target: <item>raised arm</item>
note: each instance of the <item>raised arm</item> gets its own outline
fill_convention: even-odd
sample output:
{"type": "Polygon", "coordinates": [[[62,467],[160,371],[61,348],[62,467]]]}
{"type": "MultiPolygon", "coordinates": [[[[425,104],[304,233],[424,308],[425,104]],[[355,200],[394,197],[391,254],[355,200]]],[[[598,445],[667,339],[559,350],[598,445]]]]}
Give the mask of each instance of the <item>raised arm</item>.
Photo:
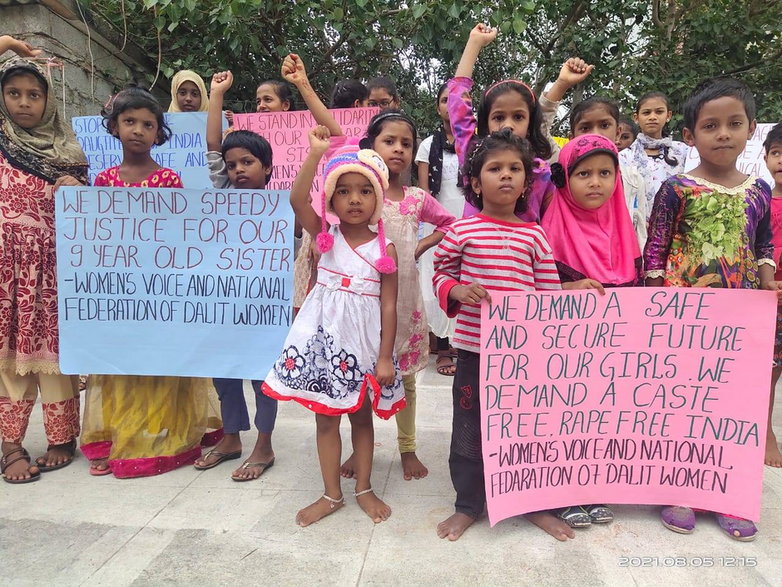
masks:
{"type": "Polygon", "coordinates": [[[26,57],[31,58],[39,56],[43,51],[39,49],[36,49],[28,43],[8,35],[2,35],[0,38],[0,56],[7,51],[13,51],[21,57],[26,57]]]}
{"type": "Polygon", "coordinates": [[[222,140],[222,111],[225,93],[229,90],[233,82],[233,76],[230,71],[216,72],[212,78],[210,92],[210,99],[207,116],[206,139],[208,151],[220,151],[222,140]]]}
{"type": "Polygon", "coordinates": [[[497,36],[497,29],[481,23],[475,26],[471,31],[455,73],[453,77],[465,77],[472,78],[475,64],[478,56],[481,50],[495,40],[497,36]]]}
{"type": "Polygon", "coordinates": [[[310,202],[310,193],[322,156],[330,148],[329,131],[325,126],[319,126],[312,129],[308,134],[310,150],[293,183],[290,194],[290,201],[297,220],[303,228],[315,239],[321,229],[321,218],[317,215],[310,202]]]}
{"type": "Polygon", "coordinates": [[[310,84],[303,61],[298,55],[291,53],[284,59],[281,70],[281,74],[284,79],[295,86],[304,100],[316,123],[326,127],[332,136],[341,136],[343,133],[340,126],[323,103],[310,84]]]}

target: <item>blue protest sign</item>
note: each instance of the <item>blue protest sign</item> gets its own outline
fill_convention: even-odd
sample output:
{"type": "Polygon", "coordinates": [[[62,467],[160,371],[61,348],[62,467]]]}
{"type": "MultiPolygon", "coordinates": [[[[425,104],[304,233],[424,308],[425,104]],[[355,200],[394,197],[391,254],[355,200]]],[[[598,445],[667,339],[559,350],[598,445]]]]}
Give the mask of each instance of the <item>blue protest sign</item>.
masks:
{"type": "Polygon", "coordinates": [[[61,370],[65,373],[164,375],[263,379],[280,351],[292,320],[293,216],[286,192],[266,191],[67,187],[56,192],[57,264],[61,370]]]}
{"type": "MultiPolygon", "coordinates": [[[[205,134],[207,113],[203,112],[165,113],[166,120],[172,132],[171,138],[164,145],[153,147],[151,155],[160,166],[170,168],[179,174],[185,187],[191,189],[208,189],[213,186],[209,178],[206,157],[206,143],[205,134]]],[[[109,134],[103,125],[103,119],[99,116],[86,116],[72,118],[72,127],[88,160],[89,166],[90,183],[94,183],[95,178],[102,170],[121,164],[123,155],[122,146],[118,139],[109,134]]]]}

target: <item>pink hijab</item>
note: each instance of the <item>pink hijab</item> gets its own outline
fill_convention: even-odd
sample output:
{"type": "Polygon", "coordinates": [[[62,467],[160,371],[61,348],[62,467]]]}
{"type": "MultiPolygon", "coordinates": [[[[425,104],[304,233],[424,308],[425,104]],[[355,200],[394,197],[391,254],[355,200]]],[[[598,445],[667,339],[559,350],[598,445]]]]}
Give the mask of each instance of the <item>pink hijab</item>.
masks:
{"type": "Polygon", "coordinates": [[[591,154],[607,153],[617,160],[618,156],[616,147],[612,141],[600,135],[586,134],[574,138],[563,147],[559,154],[559,162],[552,166],[552,180],[558,187],[541,223],[552,249],[555,260],[604,285],[619,285],[634,282],[638,274],[636,263],[641,254],[631,219],[624,198],[622,180],[618,164],[616,168],[616,180],[611,197],[598,209],[588,210],[582,208],[574,201],[569,185],[571,172],[579,162],[591,154]]]}

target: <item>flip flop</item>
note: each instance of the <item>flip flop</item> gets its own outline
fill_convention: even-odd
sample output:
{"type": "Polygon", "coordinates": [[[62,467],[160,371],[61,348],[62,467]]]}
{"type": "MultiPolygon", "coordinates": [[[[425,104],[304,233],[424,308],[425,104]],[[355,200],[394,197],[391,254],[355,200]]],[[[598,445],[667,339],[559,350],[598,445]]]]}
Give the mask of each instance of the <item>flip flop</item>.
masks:
{"type": "Polygon", "coordinates": [[[89,474],[92,476],[103,476],[108,475],[112,473],[112,471],[107,458],[106,462],[100,464],[103,464],[107,467],[104,469],[98,468],[99,465],[91,462],[89,469],[89,474]]]}
{"type": "Polygon", "coordinates": [[[38,457],[35,461],[35,466],[38,467],[41,472],[49,472],[69,466],[73,462],[76,449],[76,440],[72,439],[70,442],[59,445],[47,445],[47,452],[53,448],[58,447],[62,447],[70,453],[70,458],[56,465],[48,466],[44,463],[40,463],[44,456],[38,457]]]}
{"type": "Polygon", "coordinates": [[[8,452],[0,460],[0,471],[3,475],[3,479],[6,483],[13,484],[25,484],[40,480],[41,475],[40,471],[31,474],[29,478],[14,480],[7,478],[4,473],[8,467],[21,460],[26,460],[28,464],[28,473],[31,466],[38,466],[36,465],[32,465],[32,460],[27,450],[21,447],[8,452]],[[20,454],[16,458],[9,460],[9,457],[16,454],[20,454]]]}
{"type": "Polygon", "coordinates": [[[212,456],[218,457],[216,461],[208,465],[199,465],[194,463],[194,468],[198,470],[209,470],[228,460],[234,460],[240,458],[242,453],[241,450],[233,452],[227,453],[220,452],[215,449],[212,449],[204,455],[203,460],[205,460],[212,456]]]}
{"type": "Polygon", "coordinates": [[[456,370],[456,366],[452,358],[446,355],[442,355],[437,358],[436,364],[436,369],[438,374],[451,377],[455,376],[456,370]],[[441,363],[445,363],[446,361],[450,364],[439,364],[441,363]]]}
{"type": "Polygon", "coordinates": [[[238,478],[231,475],[231,479],[236,482],[240,482],[253,481],[258,479],[269,469],[274,465],[275,460],[274,458],[270,461],[265,463],[259,462],[254,463],[247,461],[241,466],[241,469],[245,470],[252,467],[258,467],[262,469],[262,470],[258,477],[254,478],[238,478]]]}

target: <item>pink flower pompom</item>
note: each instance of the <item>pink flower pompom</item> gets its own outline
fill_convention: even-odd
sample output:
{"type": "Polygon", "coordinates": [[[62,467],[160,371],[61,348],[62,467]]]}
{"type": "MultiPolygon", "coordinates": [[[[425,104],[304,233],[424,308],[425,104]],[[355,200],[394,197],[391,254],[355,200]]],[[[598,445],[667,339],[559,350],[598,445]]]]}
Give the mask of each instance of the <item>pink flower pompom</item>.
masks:
{"type": "Polygon", "coordinates": [[[317,236],[316,241],[318,249],[322,254],[332,249],[334,243],[334,239],[333,235],[327,232],[320,232],[317,236]]]}
{"type": "Polygon", "coordinates": [[[376,268],[380,273],[389,274],[393,273],[397,271],[397,266],[395,262],[391,257],[386,255],[378,259],[376,263],[376,268]]]}

